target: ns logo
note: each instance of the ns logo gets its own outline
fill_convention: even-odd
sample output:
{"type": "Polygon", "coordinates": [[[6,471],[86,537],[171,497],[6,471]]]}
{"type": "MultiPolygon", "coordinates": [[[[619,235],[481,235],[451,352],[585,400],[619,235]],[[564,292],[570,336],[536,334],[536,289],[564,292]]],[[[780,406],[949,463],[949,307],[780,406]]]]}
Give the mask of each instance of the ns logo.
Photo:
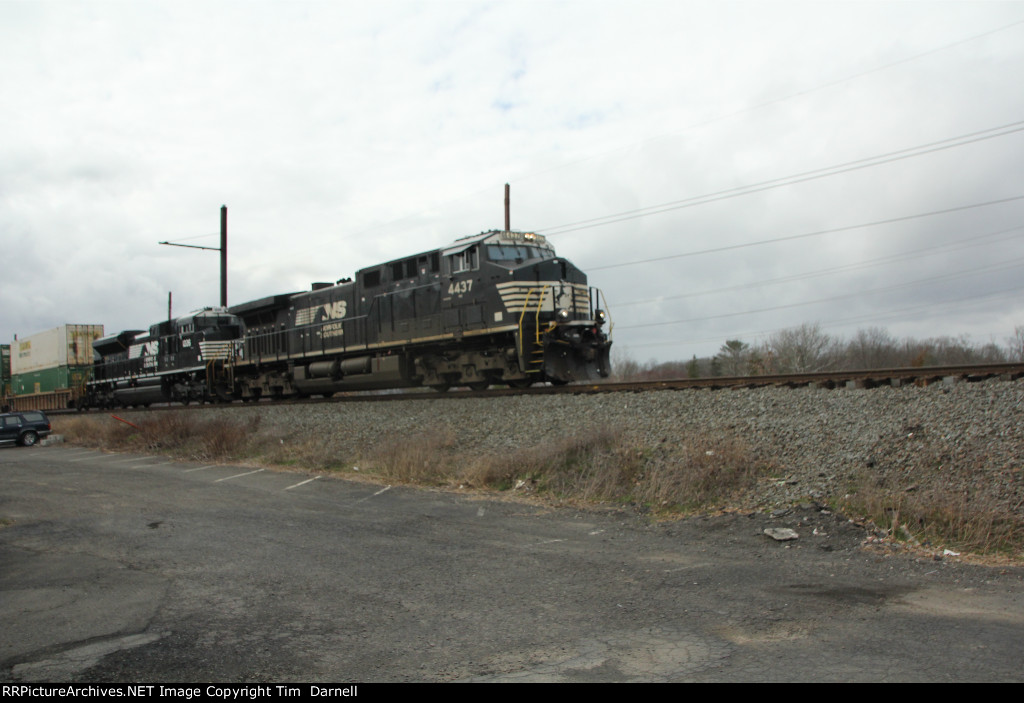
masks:
{"type": "Polygon", "coordinates": [[[311,307],[296,310],[295,325],[308,325],[317,322],[321,311],[325,314],[326,318],[334,320],[344,318],[347,312],[347,302],[342,300],[311,307]]]}
{"type": "Polygon", "coordinates": [[[345,300],[325,304],[323,307],[325,312],[329,319],[339,319],[345,317],[347,310],[347,304],[345,300]]]}

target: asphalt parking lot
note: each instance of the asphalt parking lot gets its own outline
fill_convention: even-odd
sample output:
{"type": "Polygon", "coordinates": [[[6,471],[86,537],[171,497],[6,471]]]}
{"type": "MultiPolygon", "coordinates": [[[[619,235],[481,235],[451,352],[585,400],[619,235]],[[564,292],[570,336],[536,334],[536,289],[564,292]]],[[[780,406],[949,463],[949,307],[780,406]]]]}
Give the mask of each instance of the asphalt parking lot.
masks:
{"type": "Polygon", "coordinates": [[[61,447],[0,449],[0,678],[4,681],[218,681],[245,682],[337,681],[1021,681],[1020,642],[1024,641],[1024,568],[981,566],[862,547],[864,532],[836,516],[806,507],[784,517],[730,515],[657,524],[620,510],[580,510],[234,465],[187,464],[158,457],[118,455],[61,447]],[[763,535],[772,526],[791,527],[800,539],[780,543],[763,535]]]}

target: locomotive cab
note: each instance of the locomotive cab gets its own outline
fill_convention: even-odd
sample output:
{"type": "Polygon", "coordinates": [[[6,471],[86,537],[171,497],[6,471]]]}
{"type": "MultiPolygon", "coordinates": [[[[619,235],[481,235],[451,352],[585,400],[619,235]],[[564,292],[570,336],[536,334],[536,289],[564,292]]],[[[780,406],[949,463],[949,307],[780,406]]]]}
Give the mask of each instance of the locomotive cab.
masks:
{"type": "Polygon", "coordinates": [[[514,345],[504,353],[517,361],[518,370],[503,370],[501,375],[491,374],[494,379],[517,385],[546,381],[558,384],[606,377],[610,372],[609,352],[611,343],[603,327],[607,315],[596,306],[601,292],[588,286],[586,275],[570,262],[559,257],[543,235],[531,232],[492,231],[458,241],[444,252],[444,273],[448,276],[447,296],[441,298],[446,318],[466,332],[498,328],[512,332],[514,345]]]}

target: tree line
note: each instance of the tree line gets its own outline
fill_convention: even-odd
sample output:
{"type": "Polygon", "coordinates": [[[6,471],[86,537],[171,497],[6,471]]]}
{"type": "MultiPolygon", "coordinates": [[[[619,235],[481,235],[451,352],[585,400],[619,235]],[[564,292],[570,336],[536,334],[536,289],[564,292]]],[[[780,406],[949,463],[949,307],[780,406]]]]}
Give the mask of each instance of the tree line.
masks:
{"type": "Polygon", "coordinates": [[[973,344],[967,335],[956,337],[943,336],[921,340],[911,338],[897,339],[880,326],[860,329],[849,339],[824,333],[819,323],[807,323],[772,334],[761,344],[751,344],[738,339],[727,339],[715,356],[676,361],[639,363],[619,350],[614,351],[613,378],[617,380],[653,380],[686,377],[736,376],[914,367],[1024,361],[1024,326],[1018,326],[1002,346],[992,341],[981,345],[973,344]]]}

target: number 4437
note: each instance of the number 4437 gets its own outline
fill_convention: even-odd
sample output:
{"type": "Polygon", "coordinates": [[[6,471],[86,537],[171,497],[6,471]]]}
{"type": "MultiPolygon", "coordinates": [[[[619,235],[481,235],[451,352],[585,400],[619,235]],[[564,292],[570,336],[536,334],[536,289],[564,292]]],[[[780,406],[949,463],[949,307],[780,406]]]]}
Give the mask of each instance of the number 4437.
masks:
{"type": "Polygon", "coordinates": [[[450,284],[448,291],[449,295],[464,294],[472,290],[473,279],[464,279],[466,280],[454,281],[450,284]]]}

